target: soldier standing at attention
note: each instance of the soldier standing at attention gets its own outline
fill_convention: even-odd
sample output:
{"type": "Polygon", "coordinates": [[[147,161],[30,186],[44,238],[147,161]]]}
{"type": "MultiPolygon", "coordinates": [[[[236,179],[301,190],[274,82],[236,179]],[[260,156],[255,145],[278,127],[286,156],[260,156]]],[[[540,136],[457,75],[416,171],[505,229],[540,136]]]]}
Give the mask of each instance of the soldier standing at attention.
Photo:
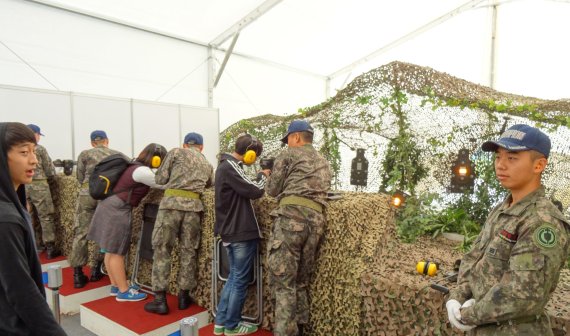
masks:
{"type": "Polygon", "coordinates": [[[155,224],[152,235],[152,245],[154,251],[152,273],[152,284],[153,290],[156,294],[154,300],[146,304],[144,308],[147,312],[159,314],[168,314],[169,310],[166,299],[171,268],[171,254],[174,243],[179,237],[179,247],[180,267],[178,277],[178,309],[187,309],[193,301],[188,293],[197,287],[197,250],[199,246],[201,237],[201,213],[204,209],[200,196],[204,189],[213,185],[213,168],[202,153],[203,147],[203,137],[197,133],[189,133],[185,136],[183,147],[173,149],[168,152],[162,164],[156,174],[155,180],[157,184],[165,185],[166,190],[160,203],[155,224]]]}
{"type": "Polygon", "coordinates": [[[271,237],[268,243],[268,264],[272,289],[275,301],[275,323],[273,333],[277,336],[291,336],[302,335],[302,326],[309,322],[309,313],[308,285],[314,270],[317,247],[324,231],[326,199],[330,187],[331,175],[329,163],[313,146],[313,128],[305,120],[295,120],[290,123],[286,136],[281,140],[289,146],[276,158],[273,169],[266,186],[267,194],[276,197],[280,206],[270,214],[274,217],[271,237]]]}
{"type": "Polygon", "coordinates": [[[500,140],[483,142],[482,151],[495,151],[495,173],[502,186],[512,192],[505,200],[491,211],[481,232],[475,241],[471,250],[463,257],[458,278],[458,287],[453,290],[446,304],[449,320],[454,327],[464,331],[472,330],[472,335],[553,335],[549,319],[544,308],[557,285],[560,272],[568,258],[570,225],[562,214],[545,195],[545,190],[541,183],[541,176],[546,167],[551,145],[549,137],[537,128],[519,124],[511,127],[501,135],[500,140]]]}
{"type": "Polygon", "coordinates": [[[40,127],[34,124],[30,124],[26,126],[34,132],[37,144],[35,150],[38,163],[34,172],[33,180],[31,184],[26,185],[26,194],[32,208],[34,208],[38,216],[42,230],[42,237],[46,247],[47,260],[52,259],[61,255],[61,251],[56,248],[55,241],[54,207],[49,185],[48,180],[52,180],[55,175],[55,169],[46,149],[38,143],[42,135],[40,127]]]}
{"type": "MultiPolygon", "coordinates": [[[[109,140],[105,132],[101,130],[94,130],[90,136],[92,148],[81,152],[77,160],[77,179],[80,185],[80,188],[77,200],[77,206],[74,227],[73,226],[74,236],[72,246],[72,251],[69,260],[70,264],[74,269],[74,288],[81,288],[85,286],[88,281],[82,270],[83,266],[87,264],[88,258],[88,246],[86,238],[93,215],[99,201],[92,198],[89,193],[89,178],[94,169],[95,165],[108,156],[119,152],[108,148],[109,140]]],[[[103,257],[98,246],[96,244],[94,254],[90,259],[91,274],[90,281],[98,281],[104,276],[100,269],[103,262],[103,257]]]]}

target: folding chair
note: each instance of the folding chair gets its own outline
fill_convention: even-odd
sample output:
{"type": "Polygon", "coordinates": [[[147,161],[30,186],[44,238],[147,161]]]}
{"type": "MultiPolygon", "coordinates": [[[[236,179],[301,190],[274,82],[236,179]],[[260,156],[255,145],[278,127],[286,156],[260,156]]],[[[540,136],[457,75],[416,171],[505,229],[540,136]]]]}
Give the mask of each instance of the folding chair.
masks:
{"type": "MultiPolygon", "coordinates": [[[[211,292],[212,312],[214,317],[216,316],[219,299],[218,286],[218,281],[226,282],[229,274],[229,261],[227,253],[222,241],[218,236],[214,240],[213,248],[212,271],[212,285],[211,292]]],[[[255,255],[252,269],[250,275],[250,279],[249,286],[256,286],[256,291],[255,291],[257,307],[257,316],[249,316],[243,315],[242,319],[255,324],[260,325],[262,321],[263,315],[262,286],[263,281],[262,274],[262,266],[260,262],[260,252],[258,247],[255,255]]]]}
{"type": "Polygon", "coordinates": [[[155,295],[152,291],[152,285],[141,283],[138,279],[138,275],[141,259],[144,259],[152,263],[153,259],[152,238],[152,234],[158,211],[158,204],[152,204],[145,204],[143,214],[143,223],[140,232],[131,278],[131,284],[134,284],[140,287],[141,291],[155,295]]]}

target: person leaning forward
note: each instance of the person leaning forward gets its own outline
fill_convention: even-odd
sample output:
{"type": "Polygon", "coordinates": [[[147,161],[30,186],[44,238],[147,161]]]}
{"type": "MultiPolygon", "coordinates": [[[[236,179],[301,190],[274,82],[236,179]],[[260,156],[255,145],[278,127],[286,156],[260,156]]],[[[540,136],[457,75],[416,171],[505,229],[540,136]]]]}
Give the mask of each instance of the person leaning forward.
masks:
{"type": "MultiPolygon", "coordinates": [[[[39,126],[32,124],[26,126],[31,129],[34,133],[37,144],[36,147],[36,155],[38,162],[34,174],[32,183],[26,185],[26,193],[30,205],[37,213],[42,231],[42,238],[46,247],[46,256],[48,260],[55,258],[61,255],[61,251],[55,247],[55,237],[54,206],[48,181],[53,179],[55,175],[55,168],[49,155],[46,149],[38,143],[43,135],[39,126]]],[[[39,240],[37,236],[35,240],[39,240]]]]}
{"type": "MultiPolygon", "coordinates": [[[[74,269],[74,288],[83,288],[89,279],[83,273],[83,266],[87,264],[88,260],[88,244],[86,238],[93,215],[97,206],[98,202],[89,195],[89,178],[93,171],[96,164],[108,156],[119,152],[108,148],[109,140],[106,133],[100,130],[95,130],[90,135],[91,145],[93,148],[82,151],[78,157],[76,174],[80,187],[77,202],[75,221],[73,229],[74,236],[72,244],[72,250],[69,260],[70,264],[74,269]]],[[[90,259],[91,274],[90,281],[98,281],[104,276],[100,269],[103,262],[103,256],[100,252],[99,246],[95,243],[95,248],[90,259]]]]}
{"type": "Polygon", "coordinates": [[[309,322],[309,306],[308,287],[310,278],[314,271],[315,256],[320,239],[324,231],[326,199],[330,187],[331,175],[329,163],[313,146],[313,128],[305,120],[295,120],[290,123],[286,136],[281,140],[289,146],[277,156],[273,169],[266,186],[266,193],[277,198],[280,206],[270,214],[274,217],[271,236],[268,242],[268,264],[273,296],[275,303],[275,315],[274,336],[293,336],[302,334],[302,326],[309,322]]]}
{"type": "Polygon", "coordinates": [[[147,312],[159,314],[168,314],[169,310],[166,300],[166,292],[168,288],[171,265],[171,254],[173,246],[177,237],[179,238],[179,245],[180,267],[178,275],[178,309],[187,309],[193,301],[188,293],[197,287],[197,251],[200,243],[201,231],[201,214],[204,209],[200,196],[204,189],[213,185],[213,168],[202,153],[203,147],[203,137],[197,133],[188,133],[184,139],[183,148],[175,148],[168,152],[156,175],[155,180],[157,184],[165,185],[166,190],[160,203],[155,224],[152,235],[152,244],[154,252],[152,271],[152,284],[153,290],[156,294],[154,300],[146,304],[144,308],[147,312]]]}
{"type": "Polygon", "coordinates": [[[501,135],[500,140],[483,142],[482,151],[495,151],[495,173],[501,185],[510,191],[510,195],[491,211],[480,234],[475,241],[471,250],[463,257],[458,277],[458,287],[452,290],[446,305],[450,322],[455,327],[464,331],[471,331],[471,335],[553,335],[549,319],[544,309],[558,283],[560,271],[566,262],[569,251],[570,224],[552,202],[545,197],[545,190],[541,183],[541,175],[546,167],[551,145],[548,136],[536,128],[519,124],[511,127],[501,135]]]}

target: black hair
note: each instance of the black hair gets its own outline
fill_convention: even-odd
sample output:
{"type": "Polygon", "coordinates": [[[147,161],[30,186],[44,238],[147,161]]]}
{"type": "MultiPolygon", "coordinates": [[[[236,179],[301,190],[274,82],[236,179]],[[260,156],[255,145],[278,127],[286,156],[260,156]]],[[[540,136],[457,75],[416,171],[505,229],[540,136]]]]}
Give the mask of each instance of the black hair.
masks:
{"type": "Polygon", "coordinates": [[[245,154],[247,150],[251,150],[255,151],[256,155],[260,156],[263,150],[263,146],[262,142],[255,137],[249,134],[245,134],[238,137],[235,144],[234,150],[237,154],[241,155],[245,154]]]}
{"type": "Polygon", "coordinates": [[[35,134],[32,130],[25,125],[21,123],[17,122],[7,122],[6,125],[6,129],[5,136],[2,143],[4,147],[6,154],[13,146],[28,142],[30,143],[37,144],[35,134]]]}
{"type": "Polygon", "coordinates": [[[151,143],[142,150],[139,155],[135,160],[141,163],[146,166],[151,167],[152,158],[157,155],[163,160],[167,153],[167,149],[163,146],[155,143],[151,143]]]}
{"type": "Polygon", "coordinates": [[[303,132],[300,132],[302,140],[307,143],[313,143],[313,138],[314,134],[311,132],[305,131],[301,131],[303,132]]]}

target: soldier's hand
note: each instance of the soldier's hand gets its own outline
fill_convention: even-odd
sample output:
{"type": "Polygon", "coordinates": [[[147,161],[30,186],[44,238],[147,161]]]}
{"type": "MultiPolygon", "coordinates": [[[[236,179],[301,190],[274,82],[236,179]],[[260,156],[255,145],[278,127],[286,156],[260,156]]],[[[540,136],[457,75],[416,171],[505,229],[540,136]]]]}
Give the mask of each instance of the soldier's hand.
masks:
{"type": "Polygon", "coordinates": [[[269,177],[271,173],[271,170],[269,169],[266,169],[259,171],[264,174],[267,177],[269,177]]]}
{"type": "Polygon", "coordinates": [[[448,318],[453,327],[463,331],[468,331],[474,328],[476,326],[464,325],[461,321],[461,312],[460,314],[461,304],[456,300],[452,299],[452,300],[447,301],[446,306],[448,314],[448,318]]]}

